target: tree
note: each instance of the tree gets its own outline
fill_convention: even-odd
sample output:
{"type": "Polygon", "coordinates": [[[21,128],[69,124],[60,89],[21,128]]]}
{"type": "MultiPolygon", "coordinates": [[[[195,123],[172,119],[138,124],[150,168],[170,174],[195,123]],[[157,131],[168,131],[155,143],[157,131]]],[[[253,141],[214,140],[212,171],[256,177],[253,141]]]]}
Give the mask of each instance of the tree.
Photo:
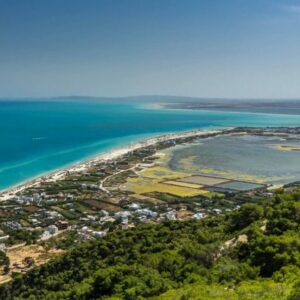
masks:
{"type": "Polygon", "coordinates": [[[262,218],[264,214],[264,210],[262,206],[257,204],[245,204],[237,211],[232,214],[230,218],[230,229],[233,231],[240,230],[248,226],[252,223],[262,218]]]}

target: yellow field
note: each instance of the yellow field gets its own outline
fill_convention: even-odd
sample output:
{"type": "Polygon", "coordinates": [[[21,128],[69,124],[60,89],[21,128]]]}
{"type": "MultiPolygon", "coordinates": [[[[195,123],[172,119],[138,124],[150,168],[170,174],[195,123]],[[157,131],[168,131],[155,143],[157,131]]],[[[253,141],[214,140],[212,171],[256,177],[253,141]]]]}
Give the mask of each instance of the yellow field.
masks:
{"type": "Polygon", "coordinates": [[[166,167],[160,166],[155,166],[153,167],[147,168],[140,173],[142,177],[157,179],[175,179],[185,177],[191,174],[176,172],[171,170],[166,167]]]}
{"type": "Polygon", "coordinates": [[[260,178],[254,175],[244,174],[239,172],[228,170],[226,171],[207,168],[202,168],[200,173],[210,176],[217,176],[226,178],[234,180],[246,181],[251,182],[258,183],[262,184],[281,180],[284,179],[292,179],[295,177],[291,176],[282,176],[264,177],[260,177],[260,178]]]}
{"type": "Polygon", "coordinates": [[[202,185],[191,183],[176,181],[166,181],[162,183],[172,185],[178,186],[190,188],[194,189],[198,189],[203,187],[203,185],[202,185]]]}
{"type": "Polygon", "coordinates": [[[145,193],[156,192],[167,193],[182,197],[188,196],[192,196],[210,194],[208,191],[189,187],[176,185],[165,184],[161,182],[165,180],[173,181],[169,179],[176,179],[188,176],[189,174],[181,173],[172,171],[167,168],[159,166],[154,167],[148,168],[140,172],[140,176],[133,178],[129,178],[125,186],[125,189],[132,191],[137,194],[141,194],[145,193]]]}
{"type": "Polygon", "coordinates": [[[272,150],[273,149],[281,151],[300,151],[300,146],[296,146],[280,145],[275,145],[277,146],[272,146],[272,150]]]}

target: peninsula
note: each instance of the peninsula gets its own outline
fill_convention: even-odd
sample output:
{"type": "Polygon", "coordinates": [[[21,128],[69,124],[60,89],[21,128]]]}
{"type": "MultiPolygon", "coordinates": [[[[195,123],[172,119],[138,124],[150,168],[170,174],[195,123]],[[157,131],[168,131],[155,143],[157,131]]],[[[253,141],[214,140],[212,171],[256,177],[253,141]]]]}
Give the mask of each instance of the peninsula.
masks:
{"type": "MultiPolygon", "coordinates": [[[[6,299],[35,297],[45,299],[52,297],[59,299],[100,299],[111,296],[115,299],[135,299],[139,297],[155,299],[180,299],[189,295],[194,299],[214,299],[218,294],[221,298],[236,299],[241,295],[245,299],[297,299],[299,293],[295,287],[298,260],[299,239],[295,229],[298,225],[299,181],[280,186],[244,181],[239,177],[217,176],[193,174],[190,168],[183,173],[166,168],[164,155],[173,149],[206,143],[216,138],[229,137],[257,137],[294,144],[299,140],[300,128],[239,128],[208,131],[194,131],[177,134],[169,134],[150,139],[107,153],[66,169],[52,173],[3,193],[4,200],[0,203],[1,233],[0,239],[2,272],[0,279],[0,299],[6,299]],[[136,289],[141,284],[143,289],[136,289]],[[128,275],[132,281],[128,283],[128,275]],[[255,286],[254,290],[248,286],[255,286]]],[[[298,152],[282,150],[279,146],[272,151],[279,151],[286,155],[298,152]]]]}
{"type": "Polygon", "coordinates": [[[168,149],[182,145],[189,145],[218,136],[244,136],[251,135],[292,139],[300,136],[300,128],[247,128],[239,127],[216,130],[195,130],[186,132],[166,134],[135,143],[100,155],[70,167],[48,174],[7,190],[1,193],[0,214],[1,221],[0,246],[8,258],[7,263],[3,268],[2,282],[8,281],[14,272],[26,272],[36,265],[42,264],[80,242],[100,238],[120,228],[127,229],[145,223],[159,223],[169,220],[179,220],[200,219],[233,211],[249,201],[259,202],[261,198],[273,195],[278,186],[249,181],[238,178],[194,174],[188,169],[185,173],[175,172],[160,165],[161,153],[168,149]]]}

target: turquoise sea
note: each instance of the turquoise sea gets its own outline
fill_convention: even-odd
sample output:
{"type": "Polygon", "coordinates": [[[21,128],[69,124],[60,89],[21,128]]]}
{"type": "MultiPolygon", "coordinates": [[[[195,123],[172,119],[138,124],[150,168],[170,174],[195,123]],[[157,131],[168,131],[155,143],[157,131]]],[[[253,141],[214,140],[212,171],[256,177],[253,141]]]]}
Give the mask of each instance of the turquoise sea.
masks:
{"type": "Polygon", "coordinates": [[[149,137],[169,132],[182,131],[199,128],[217,128],[229,126],[300,126],[300,115],[283,115],[228,112],[154,109],[144,107],[141,103],[136,102],[100,101],[76,98],[65,100],[60,99],[54,100],[0,100],[0,132],[1,136],[0,149],[0,190],[7,188],[42,174],[88,158],[92,156],[120,146],[129,143],[149,137]]]}

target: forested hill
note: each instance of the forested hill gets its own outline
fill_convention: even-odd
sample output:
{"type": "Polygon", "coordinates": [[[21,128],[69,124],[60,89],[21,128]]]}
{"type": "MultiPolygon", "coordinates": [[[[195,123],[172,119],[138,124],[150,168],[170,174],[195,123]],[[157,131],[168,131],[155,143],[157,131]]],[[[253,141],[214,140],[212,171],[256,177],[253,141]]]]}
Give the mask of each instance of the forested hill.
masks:
{"type": "Polygon", "coordinates": [[[25,275],[16,275],[12,282],[1,287],[0,292],[0,299],[121,299],[206,299],[229,299],[300,300],[300,190],[288,193],[278,193],[271,199],[264,200],[261,205],[247,204],[229,215],[211,218],[200,221],[170,222],[159,225],[144,225],[134,229],[114,232],[99,240],[79,245],[61,257],[43,266],[34,269],[25,275]]]}

